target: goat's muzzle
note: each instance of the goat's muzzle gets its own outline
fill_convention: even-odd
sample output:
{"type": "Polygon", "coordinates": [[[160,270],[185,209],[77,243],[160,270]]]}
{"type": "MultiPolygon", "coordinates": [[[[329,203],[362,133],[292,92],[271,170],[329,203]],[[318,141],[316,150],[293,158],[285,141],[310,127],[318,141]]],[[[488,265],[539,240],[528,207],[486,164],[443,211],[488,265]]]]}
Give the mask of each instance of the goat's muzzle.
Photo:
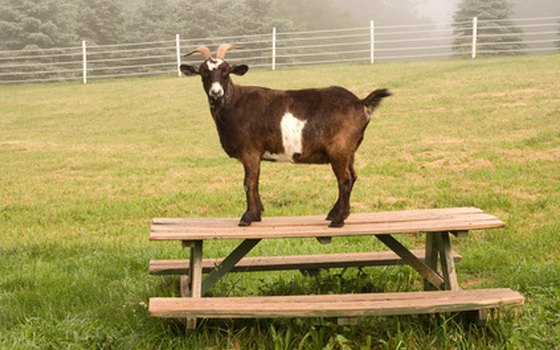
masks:
{"type": "Polygon", "coordinates": [[[224,90],[222,86],[219,82],[213,82],[208,92],[208,96],[213,100],[219,100],[223,98],[224,94],[224,90]]]}

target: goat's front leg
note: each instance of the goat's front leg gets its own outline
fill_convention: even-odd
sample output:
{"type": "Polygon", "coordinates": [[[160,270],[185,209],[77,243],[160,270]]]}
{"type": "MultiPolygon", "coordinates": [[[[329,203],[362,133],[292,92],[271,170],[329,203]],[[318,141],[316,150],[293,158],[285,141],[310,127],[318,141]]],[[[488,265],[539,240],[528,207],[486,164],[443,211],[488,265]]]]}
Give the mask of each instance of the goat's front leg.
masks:
{"type": "Polygon", "coordinates": [[[244,169],[245,174],[244,183],[244,189],[246,194],[247,210],[240,219],[239,226],[248,226],[255,221],[261,221],[261,215],[263,208],[258,189],[260,170],[260,157],[248,157],[241,159],[244,169]]]}

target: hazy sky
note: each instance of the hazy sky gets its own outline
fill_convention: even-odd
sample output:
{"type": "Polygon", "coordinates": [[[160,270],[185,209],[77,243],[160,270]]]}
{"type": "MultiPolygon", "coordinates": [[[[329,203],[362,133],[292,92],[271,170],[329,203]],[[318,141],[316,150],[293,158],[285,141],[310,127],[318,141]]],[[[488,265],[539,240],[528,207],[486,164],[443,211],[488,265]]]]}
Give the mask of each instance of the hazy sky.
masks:
{"type": "MultiPolygon", "coordinates": [[[[513,17],[526,18],[537,17],[560,16],[560,0],[511,0],[509,1],[515,3],[515,13],[513,17]]],[[[422,0],[419,9],[420,13],[436,22],[442,22],[451,21],[454,13],[460,0],[422,0]]]]}
{"type": "Polygon", "coordinates": [[[431,18],[434,22],[442,22],[451,21],[454,12],[458,2],[458,0],[424,0],[425,4],[424,4],[419,7],[419,11],[421,15],[431,18]]]}

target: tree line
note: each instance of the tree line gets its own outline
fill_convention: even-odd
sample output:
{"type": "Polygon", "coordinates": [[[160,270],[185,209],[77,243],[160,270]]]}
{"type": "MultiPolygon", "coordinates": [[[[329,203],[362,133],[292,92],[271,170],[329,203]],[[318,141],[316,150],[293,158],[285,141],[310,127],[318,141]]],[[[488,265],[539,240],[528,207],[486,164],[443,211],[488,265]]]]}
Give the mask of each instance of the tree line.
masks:
{"type": "MultiPolygon", "coordinates": [[[[290,31],[359,26],[366,26],[365,18],[376,19],[376,23],[383,25],[428,22],[428,18],[420,18],[417,8],[423,0],[403,0],[398,2],[387,0],[366,1],[361,0],[142,0],[0,0],[0,50],[12,50],[74,46],[84,39],[90,44],[109,44],[166,40],[178,33],[185,38],[200,38],[220,36],[231,36],[269,32],[273,26],[284,32],[290,31]]],[[[508,19],[514,14],[514,3],[507,0],[461,0],[453,18],[457,23],[476,16],[482,19],[508,19]]],[[[511,21],[501,21],[496,23],[490,34],[507,34],[511,45],[500,45],[502,49],[514,50],[523,48],[520,30],[511,21]]],[[[455,26],[456,44],[461,44],[469,34],[459,24],[455,26]]]]}
{"type": "MultiPolygon", "coordinates": [[[[331,25],[345,25],[344,21],[337,20],[336,11],[330,0],[308,0],[304,2],[292,0],[0,0],[0,49],[11,50],[72,46],[83,40],[96,44],[111,44],[127,42],[154,41],[172,37],[178,33],[190,38],[261,33],[268,32],[275,26],[284,31],[307,29],[309,24],[303,18],[313,18],[313,13],[321,12],[325,21],[329,21],[331,25]]],[[[316,14],[317,20],[322,20],[316,14]]]]}
{"type": "Polygon", "coordinates": [[[109,44],[165,40],[178,33],[187,38],[199,38],[221,36],[231,36],[269,32],[273,26],[284,32],[299,30],[330,29],[366,25],[373,16],[382,18],[381,23],[407,23],[419,19],[415,8],[421,0],[403,0],[397,3],[386,0],[369,1],[359,0],[155,0],[0,0],[0,49],[9,50],[74,46],[83,39],[92,44],[109,44]]]}

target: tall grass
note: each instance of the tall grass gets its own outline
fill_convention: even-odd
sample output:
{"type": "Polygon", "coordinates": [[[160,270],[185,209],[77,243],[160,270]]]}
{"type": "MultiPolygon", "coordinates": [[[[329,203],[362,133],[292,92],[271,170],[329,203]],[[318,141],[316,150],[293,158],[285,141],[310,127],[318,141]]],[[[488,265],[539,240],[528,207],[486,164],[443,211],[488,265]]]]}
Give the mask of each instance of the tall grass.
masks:
{"type": "MultiPolygon", "coordinates": [[[[178,295],[176,279],[147,276],[148,259],[186,256],[178,244],[147,241],[151,217],[240,216],[244,209],[241,166],[222,152],[198,79],[158,78],[102,81],[84,86],[70,83],[0,86],[0,347],[8,349],[154,348],[249,349],[557,349],[560,343],[560,177],[560,55],[542,56],[315,67],[251,72],[235,82],[283,88],[296,88],[343,85],[363,97],[375,88],[388,87],[395,93],[379,110],[357,155],[356,166],[359,177],[352,198],[353,212],[458,206],[477,206],[506,220],[506,229],[472,233],[468,239],[452,242],[464,261],[457,268],[463,288],[511,287],[525,294],[526,306],[497,311],[486,328],[465,324],[453,315],[362,318],[354,327],[337,326],[333,319],[217,320],[203,321],[197,333],[187,335],[176,321],[149,318],[146,307],[149,297],[178,295]]],[[[394,291],[420,289],[420,278],[407,266],[324,271],[317,277],[306,277],[294,272],[231,274],[218,284],[212,295],[239,295],[394,291]]],[[[328,166],[300,166],[264,163],[261,178],[265,216],[326,214],[337,196],[335,180],[328,166]]],[[[277,255],[314,252],[365,251],[383,248],[373,237],[337,239],[325,247],[312,240],[283,240],[262,242],[252,254],[277,255]]],[[[212,242],[205,245],[208,256],[225,256],[237,242],[212,242]]],[[[422,245],[421,239],[408,239],[407,246],[422,245]]]]}

